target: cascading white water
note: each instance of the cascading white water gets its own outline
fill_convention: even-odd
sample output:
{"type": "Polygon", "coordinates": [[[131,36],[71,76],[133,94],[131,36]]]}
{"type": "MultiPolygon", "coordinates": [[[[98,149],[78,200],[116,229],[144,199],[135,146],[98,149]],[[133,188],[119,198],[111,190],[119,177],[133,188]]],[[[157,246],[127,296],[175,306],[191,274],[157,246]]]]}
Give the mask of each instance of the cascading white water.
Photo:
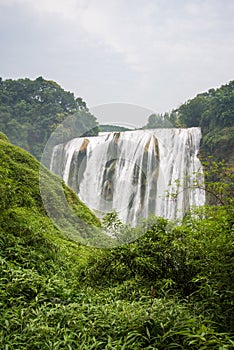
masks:
{"type": "Polygon", "coordinates": [[[61,176],[68,185],[73,188],[88,207],[100,214],[116,210],[121,220],[135,226],[139,218],[146,218],[150,213],[170,219],[181,218],[191,206],[200,206],[205,204],[205,192],[194,184],[203,182],[202,167],[197,155],[201,137],[200,128],[178,129],[174,128],[168,129],[134,130],[136,131],[104,133],[96,137],[75,138],[65,144],[61,144],[54,147],[50,167],[52,171],[61,176]]]}

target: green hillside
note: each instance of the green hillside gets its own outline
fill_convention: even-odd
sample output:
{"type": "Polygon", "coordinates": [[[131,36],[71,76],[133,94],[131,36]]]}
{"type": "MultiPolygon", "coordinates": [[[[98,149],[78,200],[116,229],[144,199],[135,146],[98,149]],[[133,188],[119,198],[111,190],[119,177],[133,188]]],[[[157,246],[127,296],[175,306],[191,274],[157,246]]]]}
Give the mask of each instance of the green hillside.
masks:
{"type": "Polygon", "coordinates": [[[230,81],[229,83],[216,89],[209,89],[208,92],[200,93],[194,98],[183,103],[179,108],[175,109],[170,113],[160,114],[154,114],[149,116],[147,124],[144,128],[175,127],[201,127],[203,137],[201,145],[201,155],[206,159],[211,156],[217,161],[221,161],[223,160],[227,163],[234,164],[234,81],[230,81]]]}
{"type": "MultiPolygon", "coordinates": [[[[77,243],[77,238],[96,243],[95,230],[88,230],[100,226],[99,220],[82,204],[71,190],[63,186],[66,197],[74,213],[74,217],[79,217],[83,224],[60,231],[46,214],[39,187],[39,163],[27,152],[9,143],[6,137],[1,132],[0,137],[0,286],[0,348],[4,350],[86,350],[95,349],[99,350],[186,349],[232,349],[234,344],[233,302],[234,290],[233,209],[231,201],[220,206],[203,208],[196,217],[188,215],[181,226],[176,226],[164,219],[151,218],[139,228],[130,229],[120,225],[119,230],[127,231],[130,235],[141,229],[142,237],[135,242],[113,249],[100,249],[88,247],[77,243]]],[[[43,168],[41,172],[47,186],[48,196],[55,217],[59,216],[63,223],[66,217],[61,200],[58,178],[43,168]]]]}
{"type": "MultiPolygon", "coordinates": [[[[79,248],[79,244],[70,243],[69,234],[64,235],[58,230],[50,218],[47,216],[41,196],[39,182],[39,176],[40,164],[34,157],[24,150],[9,143],[5,135],[0,132],[0,204],[1,258],[9,260],[11,264],[21,267],[31,268],[36,271],[46,272],[54,273],[54,264],[57,258],[60,254],[59,249],[60,243],[63,248],[67,246],[75,248],[78,252],[83,248],[79,248]]],[[[78,218],[82,219],[83,225],[76,227],[76,234],[71,231],[70,236],[77,237],[77,241],[81,240],[84,235],[83,231],[85,223],[91,227],[100,227],[100,222],[94,215],[77,197],[71,190],[64,185],[64,193],[66,194],[68,202],[74,213],[78,218]]],[[[67,213],[63,211],[62,199],[59,192],[59,183],[58,178],[51,174],[46,168],[42,168],[41,172],[48,186],[48,196],[51,202],[51,208],[56,203],[53,209],[62,217],[66,217],[67,213]]]]}
{"type": "Polygon", "coordinates": [[[201,151],[204,156],[213,156],[218,161],[222,160],[234,164],[234,87],[234,81],[230,81],[228,84],[224,85],[217,89],[211,89],[207,92],[198,94],[196,97],[180,106],[177,111],[179,120],[179,122],[187,127],[196,126],[200,126],[202,130],[203,136],[201,147],[201,151]]]}
{"type": "Polygon", "coordinates": [[[45,145],[52,132],[65,120],[70,117],[69,123],[60,130],[63,135],[64,141],[84,134],[91,135],[95,135],[98,131],[96,118],[89,112],[85,102],[80,98],[75,98],[74,94],[61,88],[56,82],[48,80],[39,77],[35,80],[25,79],[14,80],[10,79],[2,80],[0,77],[0,130],[4,132],[12,143],[26,149],[40,160],[45,145]]]}

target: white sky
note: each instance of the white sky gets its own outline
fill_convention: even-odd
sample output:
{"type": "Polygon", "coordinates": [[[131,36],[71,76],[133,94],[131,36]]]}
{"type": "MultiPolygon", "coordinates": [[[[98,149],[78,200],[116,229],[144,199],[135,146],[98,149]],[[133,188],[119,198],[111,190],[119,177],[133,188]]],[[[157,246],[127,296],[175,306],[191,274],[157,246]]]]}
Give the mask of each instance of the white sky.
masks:
{"type": "MultiPolygon", "coordinates": [[[[117,102],[136,105],[158,112],[169,111],[199,93],[226,83],[233,79],[234,53],[234,0],[81,0],[0,0],[0,75],[4,78],[35,78],[39,76],[58,82],[63,88],[70,91],[83,98],[89,107],[117,102]]],[[[141,125],[145,124],[147,117],[136,113],[135,117],[121,121],[141,125]]]]}

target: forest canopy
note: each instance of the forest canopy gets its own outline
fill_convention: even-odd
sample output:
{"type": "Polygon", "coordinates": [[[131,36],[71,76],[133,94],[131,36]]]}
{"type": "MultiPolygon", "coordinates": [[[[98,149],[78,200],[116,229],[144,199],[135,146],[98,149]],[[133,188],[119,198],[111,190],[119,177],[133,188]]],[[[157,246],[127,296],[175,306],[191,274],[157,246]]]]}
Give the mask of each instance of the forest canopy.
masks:
{"type": "Polygon", "coordinates": [[[74,94],[63,89],[55,82],[38,77],[37,79],[31,80],[27,78],[15,80],[10,79],[4,80],[0,78],[0,130],[6,134],[11,142],[27,150],[39,159],[46,143],[52,132],[70,115],[70,121],[65,130],[61,130],[67,139],[85,134],[92,135],[97,134],[97,122],[94,116],[90,114],[85,102],[80,97],[75,98],[74,94]]]}
{"type": "Polygon", "coordinates": [[[234,163],[234,157],[233,159],[234,149],[234,81],[230,81],[228,84],[224,85],[217,89],[209,89],[208,92],[198,94],[195,98],[191,99],[184,103],[178,108],[169,113],[161,114],[153,114],[149,116],[147,124],[144,128],[173,127],[201,127],[203,138],[201,146],[201,154],[206,157],[211,155],[218,161],[224,160],[231,163],[234,163]]]}
{"type": "Polygon", "coordinates": [[[201,151],[206,154],[213,155],[216,159],[220,160],[224,159],[232,163],[234,162],[233,156],[234,146],[234,81],[232,81],[228,84],[224,85],[217,89],[211,89],[207,92],[199,94],[193,99],[183,104],[177,109],[178,117],[180,124],[187,127],[196,126],[200,126],[202,130],[203,136],[201,151]]]}

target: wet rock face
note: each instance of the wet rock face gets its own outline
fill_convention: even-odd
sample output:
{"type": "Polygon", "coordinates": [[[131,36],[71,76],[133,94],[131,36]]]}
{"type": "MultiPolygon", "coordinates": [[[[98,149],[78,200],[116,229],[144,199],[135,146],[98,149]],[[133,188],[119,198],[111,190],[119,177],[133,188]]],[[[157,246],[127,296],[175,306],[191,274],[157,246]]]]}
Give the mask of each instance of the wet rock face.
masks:
{"type": "Polygon", "coordinates": [[[115,178],[115,174],[117,159],[114,159],[107,161],[105,165],[105,168],[103,176],[102,187],[102,196],[104,200],[111,201],[113,200],[114,188],[115,178]]]}
{"type": "Polygon", "coordinates": [[[147,171],[142,170],[141,175],[141,194],[140,198],[141,208],[144,206],[147,187],[150,178],[150,190],[148,194],[148,199],[147,199],[149,207],[149,211],[152,213],[155,211],[156,207],[157,190],[157,186],[159,171],[160,161],[159,148],[158,139],[153,134],[145,144],[143,158],[143,169],[147,169],[147,171]]]}
{"type": "Polygon", "coordinates": [[[153,139],[153,146],[155,150],[155,152],[159,160],[159,148],[158,139],[154,136],[156,135],[152,135],[149,139],[145,145],[144,150],[146,153],[147,151],[148,153],[150,144],[152,141],[153,139]]]}
{"type": "Polygon", "coordinates": [[[107,200],[108,201],[112,201],[113,199],[113,182],[109,181],[110,180],[105,180],[103,183],[103,188],[102,193],[103,199],[107,200]]]}
{"type": "Polygon", "coordinates": [[[91,142],[87,139],[84,139],[84,140],[81,146],[79,151],[82,152],[86,151],[89,143],[91,142]]]}
{"type": "Polygon", "coordinates": [[[87,148],[90,142],[88,139],[84,139],[79,149],[74,151],[71,162],[68,180],[68,184],[77,194],[79,191],[79,185],[82,180],[83,180],[84,174],[87,164],[87,148]]]}
{"type": "Polygon", "coordinates": [[[120,137],[120,132],[115,132],[114,135],[114,142],[117,144],[120,137]]]}

